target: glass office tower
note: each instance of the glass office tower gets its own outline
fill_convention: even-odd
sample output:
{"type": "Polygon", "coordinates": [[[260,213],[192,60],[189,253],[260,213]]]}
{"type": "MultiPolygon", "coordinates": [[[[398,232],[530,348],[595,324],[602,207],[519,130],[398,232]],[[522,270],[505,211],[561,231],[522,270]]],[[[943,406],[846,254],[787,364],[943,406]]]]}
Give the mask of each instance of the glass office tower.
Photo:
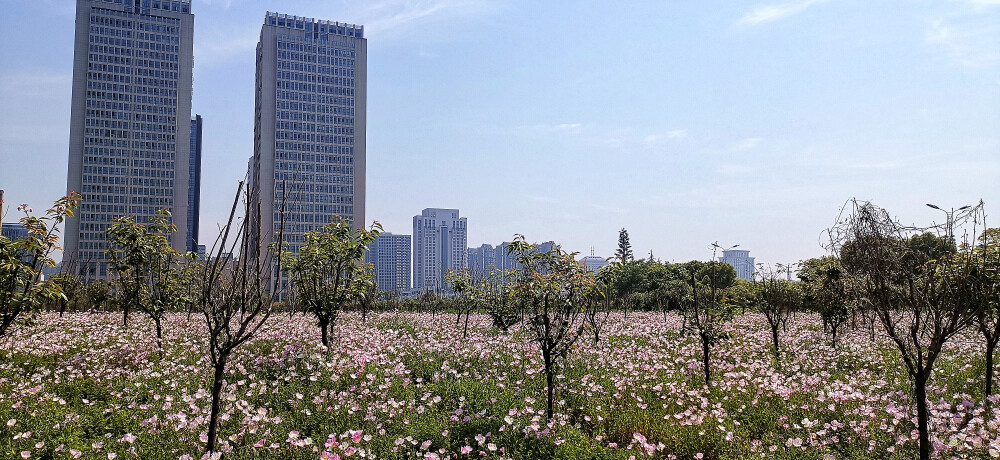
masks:
{"type": "Polygon", "coordinates": [[[256,188],[260,211],[261,232],[256,246],[264,252],[279,226],[279,213],[285,196],[285,239],[288,250],[296,254],[303,241],[304,232],[319,229],[337,215],[349,219],[354,227],[363,227],[365,218],[366,74],[367,45],[362,26],[268,12],[265,17],[257,49],[255,117],[255,149],[251,169],[255,176],[249,179],[256,188]]]}
{"type": "Polygon", "coordinates": [[[186,240],[187,250],[191,252],[197,252],[199,243],[200,196],[201,173],[203,118],[196,114],[191,120],[189,167],[188,176],[189,180],[188,197],[187,233],[186,240]]]}
{"type": "Polygon", "coordinates": [[[135,214],[141,221],[163,208],[170,209],[178,231],[171,236],[171,245],[180,252],[187,248],[190,124],[193,58],[192,53],[193,21],[190,0],[77,0],[77,8],[67,189],[82,193],[82,203],[75,216],[66,222],[64,266],[88,277],[107,277],[105,231],[115,217],[135,214]]]}

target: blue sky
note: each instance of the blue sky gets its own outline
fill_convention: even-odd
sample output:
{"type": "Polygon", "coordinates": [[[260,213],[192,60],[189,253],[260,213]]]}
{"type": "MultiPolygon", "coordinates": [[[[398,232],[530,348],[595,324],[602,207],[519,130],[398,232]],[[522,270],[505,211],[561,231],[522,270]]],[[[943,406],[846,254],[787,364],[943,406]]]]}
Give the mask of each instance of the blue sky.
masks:
{"type": "MultiPolygon", "coordinates": [[[[849,197],[874,200],[907,222],[926,224],[944,217],[923,203],[960,206],[984,199],[990,212],[1000,199],[1000,0],[871,1],[867,0],[558,2],[437,0],[293,1],[195,0],[194,110],[205,118],[201,229],[206,241],[227,212],[232,192],[252,153],[254,49],[266,10],[365,25],[369,42],[368,123],[368,216],[395,233],[411,233],[411,217],[427,206],[457,208],[469,219],[469,246],[510,240],[515,232],[537,241],[553,239],[572,250],[608,256],[615,250],[618,228],[628,228],[635,252],[678,261],[710,257],[709,243],[739,244],[763,262],[788,262],[824,254],[819,239],[849,197]]],[[[22,201],[42,210],[65,191],[74,8],[71,0],[4,2],[0,28],[0,186],[6,189],[9,211],[22,201]]]]}

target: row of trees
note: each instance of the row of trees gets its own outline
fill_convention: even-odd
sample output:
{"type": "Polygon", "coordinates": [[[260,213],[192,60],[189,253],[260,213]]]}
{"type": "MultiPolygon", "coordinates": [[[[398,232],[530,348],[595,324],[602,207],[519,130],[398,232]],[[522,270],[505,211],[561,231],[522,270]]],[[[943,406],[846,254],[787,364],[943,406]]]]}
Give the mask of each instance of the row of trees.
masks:
{"type": "MultiPolygon", "coordinates": [[[[555,246],[544,252],[518,234],[507,250],[519,261],[520,271],[455,272],[446,277],[454,297],[427,296],[415,300],[382,302],[457,312],[456,324],[465,319],[462,335],[466,335],[471,312],[484,310],[501,332],[518,325],[531,332],[541,354],[546,380],[547,415],[552,416],[557,371],[581,337],[590,331],[596,344],[611,310],[677,311],[684,316],[684,330],[700,340],[705,384],[712,387],[711,353],[727,336],[729,320],[747,310],[762,313],[770,329],[774,360],[781,365],[781,334],[796,311],[818,312],[834,346],[844,325],[862,318],[874,336],[876,327],[896,345],[914,387],[922,459],[930,454],[925,387],[945,343],[961,331],[977,326],[986,344],[986,395],[993,393],[993,355],[1000,337],[1000,305],[998,301],[1000,229],[976,233],[978,240],[957,245],[949,239],[901,227],[882,210],[867,203],[852,202],[851,211],[830,230],[830,255],[797,264],[798,281],[791,281],[792,266],[760,267],[754,280],[738,280],[734,268],[713,259],[709,262],[663,263],[633,259],[625,230],[620,233],[620,257],[596,275],[589,272],[570,254],[555,246]]],[[[372,268],[362,263],[366,249],[382,229],[376,222],[368,229],[352,228],[349,222],[337,220],[318,231],[307,233],[297,255],[285,251],[281,219],[269,246],[258,244],[262,230],[253,208],[253,190],[241,184],[228,221],[207,260],[199,261],[171,249],[167,238],[174,229],[165,210],[143,223],[127,217],[116,219],[107,231],[114,296],[122,309],[125,323],[133,306],[151,318],[162,350],[162,318],[167,311],[200,311],[206,320],[213,373],[213,401],[207,450],[215,450],[219,401],[226,365],[234,349],[252,338],[284,298],[284,304],[316,318],[322,344],[329,346],[329,336],[344,308],[359,308],[363,322],[380,297],[372,268]],[[223,254],[257,255],[228,260],[223,254]],[[244,218],[236,218],[242,197],[244,218]]],[[[54,226],[72,214],[80,197],[72,195],[57,202],[44,218],[24,217],[30,237],[13,242],[2,240],[0,308],[0,334],[45,303],[60,305],[61,312],[79,296],[109,296],[64,274],[44,282],[39,273],[58,243],[54,226]]]]}

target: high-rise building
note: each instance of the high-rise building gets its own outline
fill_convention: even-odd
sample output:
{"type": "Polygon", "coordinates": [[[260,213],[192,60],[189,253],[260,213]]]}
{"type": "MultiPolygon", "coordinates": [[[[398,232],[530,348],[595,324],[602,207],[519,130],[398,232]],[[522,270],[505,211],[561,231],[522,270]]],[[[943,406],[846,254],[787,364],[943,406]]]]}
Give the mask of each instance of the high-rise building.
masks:
{"type": "Polygon", "coordinates": [[[64,257],[89,276],[107,277],[105,232],[113,218],[132,214],[141,220],[164,208],[171,210],[178,231],[171,236],[171,246],[178,251],[187,249],[190,128],[193,58],[192,51],[194,23],[190,0],[77,0],[67,189],[82,193],[82,201],[75,215],[66,222],[64,257]]]}
{"type": "Polygon", "coordinates": [[[484,244],[477,248],[468,248],[468,268],[475,272],[483,275],[487,274],[492,270],[498,268],[496,265],[496,250],[491,244],[484,244]]]}
{"type": "Polygon", "coordinates": [[[29,235],[28,229],[23,226],[20,222],[5,222],[0,225],[0,234],[12,241],[27,238],[29,235]]]}
{"type": "Polygon", "coordinates": [[[366,107],[367,44],[362,26],[268,12],[265,17],[256,51],[255,141],[251,183],[255,188],[255,201],[259,200],[261,234],[255,236],[259,250],[265,251],[279,227],[278,215],[284,202],[284,239],[290,252],[297,253],[303,242],[303,233],[321,228],[337,216],[349,219],[354,228],[364,227],[365,217],[366,107]]]}
{"type": "Polygon", "coordinates": [[[723,256],[719,257],[719,261],[726,263],[734,267],[739,278],[746,280],[752,280],[755,272],[754,258],[749,256],[749,250],[738,250],[732,249],[723,251],[723,256]]]}
{"type": "Polygon", "coordinates": [[[447,289],[445,275],[452,270],[460,270],[467,267],[467,219],[459,216],[459,209],[446,209],[428,208],[413,218],[413,256],[414,288],[423,291],[442,291],[447,289]]]}
{"type": "Polygon", "coordinates": [[[189,172],[187,234],[186,242],[188,251],[197,253],[199,245],[200,193],[201,178],[202,140],[203,121],[200,114],[191,119],[189,172]]]}
{"type": "Polygon", "coordinates": [[[400,294],[410,289],[411,283],[411,236],[383,232],[369,245],[369,249],[366,255],[366,262],[373,264],[380,291],[394,292],[400,294]]]}

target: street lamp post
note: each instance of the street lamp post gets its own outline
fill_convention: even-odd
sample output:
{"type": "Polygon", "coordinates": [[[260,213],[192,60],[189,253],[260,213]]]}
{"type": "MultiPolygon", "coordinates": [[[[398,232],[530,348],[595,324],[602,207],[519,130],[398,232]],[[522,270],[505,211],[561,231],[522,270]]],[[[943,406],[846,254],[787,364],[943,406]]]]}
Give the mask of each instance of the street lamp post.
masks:
{"type": "Polygon", "coordinates": [[[971,207],[967,205],[959,208],[958,209],[952,208],[948,210],[943,209],[933,204],[927,203],[926,205],[931,208],[944,212],[946,215],[946,232],[948,239],[954,242],[953,228],[954,222],[954,215],[956,211],[962,211],[971,207]]]}

